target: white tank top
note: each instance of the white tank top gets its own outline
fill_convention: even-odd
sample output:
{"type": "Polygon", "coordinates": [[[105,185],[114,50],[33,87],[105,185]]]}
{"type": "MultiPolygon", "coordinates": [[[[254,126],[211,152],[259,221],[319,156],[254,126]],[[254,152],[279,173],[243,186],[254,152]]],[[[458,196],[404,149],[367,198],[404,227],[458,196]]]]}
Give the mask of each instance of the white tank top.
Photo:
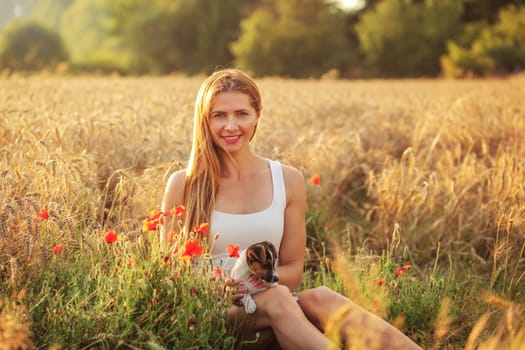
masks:
{"type": "Polygon", "coordinates": [[[230,270],[236,259],[229,258],[226,249],[228,244],[239,245],[241,250],[252,244],[265,240],[271,241],[279,252],[279,250],[284,228],[284,214],[286,206],[286,194],[282,169],[281,165],[278,161],[269,160],[272,179],[273,195],[271,204],[265,209],[256,213],[242,214],[234,214],[213,210],[211,215],[210,224],[210,240],[218,233],[218,237],[216,241],[209,244],[213,244],[211,254],[214,267],[220,267],[226,271],[230,270]]]}

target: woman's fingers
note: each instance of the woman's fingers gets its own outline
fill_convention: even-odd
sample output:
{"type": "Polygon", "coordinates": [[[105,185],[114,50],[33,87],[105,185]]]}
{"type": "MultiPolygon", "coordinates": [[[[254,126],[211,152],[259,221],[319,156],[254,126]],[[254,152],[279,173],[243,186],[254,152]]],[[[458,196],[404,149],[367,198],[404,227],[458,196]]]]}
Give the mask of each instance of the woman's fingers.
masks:
{"type": "Polygon", "coordinates": [[[242,281],[236,281],[230,278],[226,278],[224,284],[224,290],[225,294],[231,296],[232,300],[233,303],[238,305],[242,303],[240,301],[244,295],[248,292],[248,289],[247,289],[242,281]]]}
{"type": "Polygon", "coordinates": [[[248,279],[248,281],[250,284],[256,288],[260,288],[261,289],[267,287],[267,283],[263,280],[258,278],[253,275],[251,275],[248,279]]]}

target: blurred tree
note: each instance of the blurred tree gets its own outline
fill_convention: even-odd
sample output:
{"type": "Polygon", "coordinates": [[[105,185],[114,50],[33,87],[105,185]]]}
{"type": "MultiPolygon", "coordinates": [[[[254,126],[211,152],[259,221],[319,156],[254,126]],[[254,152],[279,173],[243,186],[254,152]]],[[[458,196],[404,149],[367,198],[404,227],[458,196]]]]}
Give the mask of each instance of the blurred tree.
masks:
{"type": "Polygon", "coordinates": [[[525,7],[518,7],[511,5],[500,10],[496,22],[490,26],[480,22],[467,29],[467,35],[463,35],[457,40],[451,40],[448,44],[448,53],[441,58],[441,62],[444,74],[449,77],[461,77],[473,75],[481,76],[488,74],[502,74],[511,73],[525,68],[525,26],[525,7]]]}
{"type": "Polygon", "coordinates": [[[376,75],[396,77],[407,76],[424,76],[437,75],[440,71],[439,57],[446,51],[446,42],[457,35],[461,29],[462,3],[455,0],[444,0],[438,1],[428,0],[417,2],[410,0],[382,0],[373,10],[363,14],[356,28],[362,50],[366,58],[366,62],[370,73],[376,75]]]}
{"type": "Polygon", "coordinates": [[[464,0],[464,13],[462,19],[464,22],[485,21],[492,24],[497,20],[498,13],[500,9],[507,6],[512,4],[517,5],[525,5],[525,0],[464,0]]]}
{"type": "Polygon", "coordinates": [[[191,74],[202,72],[210,72],[218,66],[229,66],[233,59],[227,44],[238,36],[240,19],[246,8],[254,1],[246,0],[224,0],[219,2],[212,0],[158,0],[154,2],[143,0],[116,0],[108,3],[106,7],[112,16],[113,31],[119,33],[123,38],[125,43],[132,51],[136,55],[139,71],[164,74],[173,71],[181,71],[191,74]]]}
{"type": "Polygon", "coordinates": [[[32,9],[31,16],[40,22],[58,31],[60,27],[62,15],[67,9],[71,5],[76,1],[74,0],[38,0],[32,9]]]}
{"type": "Polygon", "coordinates": [[[294,77],[317,77],[331,69],[345,70],[351,57],[350,42],[345,14],[335,6],[323,0],[268,0],[248,18],[241,23],[242,33],[238,40],[231,45],[237,65],[250,71],[255,75],[280,75],[294,77]]]}
{"type": "Polygon", "coordinates": [[[67,53],[63,46],[59,34],[53,30],[35,21],[27,21],[15,20],[7,24],[0,38],[0,68],[6,68],[11,70],[28,71],[36,71],[46,69],[54,69],[56,65],[67,60],[67,53]]]}
{"type": "Polygon", "coordinates": [[[61,17],[60,30],[62,36],[70,54],[70,59],[75,66],[87,69],[100,69],[106,71],[117,71],[124,72],[129,69],[129,62],[131,61],[130,52],[126,52],[123,48],[119,37],[111,34],[111,19],[107,10],[104,6],[105,0],[75,0],[63,13],[61,17]]]}

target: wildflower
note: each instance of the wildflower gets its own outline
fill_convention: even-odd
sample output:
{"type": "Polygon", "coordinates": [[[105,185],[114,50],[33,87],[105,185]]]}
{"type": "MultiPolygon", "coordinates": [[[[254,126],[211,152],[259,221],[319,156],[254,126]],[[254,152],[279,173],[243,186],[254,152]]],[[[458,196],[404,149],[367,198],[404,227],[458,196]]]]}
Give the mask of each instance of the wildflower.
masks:
{"type": "Polygon", "coordinates": [[[48,219],[49,217],[49,213],[45,208],[41,208],[40,211],[39,215],[39,219],[43,221],[48,219]]]}
{"type": "Polygon", "coordinates": [[[209,230],[209,227],[207,223],[202,223],[198,226],[195,226],[194,229],[195,233],[200,234],[207,234],[209,230]]]}
{"type": "Polygon", "coordinates": [[[175,209],[175,216],[184,216],[185,214],[185,207],[182,205],[178,205],[175,209]]]}
{"type": "Polygon", "coordinates": [[[182,254],[182,258],[190,258],[195,256],[199,256],[201,255],[204,248],[204,247],[199,245],[199,243],[197,239],[192,239],[187,242],[186,242],[184,251],[182,254]]]}
{"type": "Polygon", "coordinates": [[[59,310],[56,311],[56,316],[60,318],[61,316],[62,318],[63,313],[59,310]]]}
{"type": "Polygon", "coordinates": [[[385,281],[381,279],[378,279],[380,280],[376,280],[378,281],[376,282],[378,286],[380,286],[384,285],[385,281]]]}
{"type": "Polygon", "coordinates": [[[169,256],[165,256],[163,259],[163,263],[166,264],[170,263],[169,262],[169,256]]]}
{"type": "Polygon", "coordinates": [[[228,244],[226,249],[228,253],[229,257],[236,258],[240,257],[239,256],[240,245],[236,245],[228,244]]]}
{"type": "Polygon", "coordinates": [[[155,220],[159,220],[163,214],[163,212],[157,210],[153,210],[150,212],[150,216],[147,220],[151,221],[155,220]]]}
{"type": "Polygon", "coordinates": [[[321,181],[321,178],[319,174],[315,174],[311,176],[310,180],[311,184],[316,185],[320,185],[321,181]]]}
{"type": "Polygon", "coordinates": [[[198,296],[199,292],[198,294],[198,290],[197,288],[192,286],[190,289],[190,296],[193,297],[198,296]]]}
{"type": "Polygon", "coordinates": [[[54,256],[55,255],[56,255],[64,248],[64,244],[60,244],[56,245],[53,249],[54,256]]]}
{"type": "Polygon", "coordinates": [[[104,238],[105,242],[109,244],[111,244],[117,241],[119,236],[116,232],[110,229],[109,229],[106,234],[104,238]]]}
{"type": "Polygon", "coordinates": [[[193,331],[194,331],[195,327],[196,323],[197,325],[197,321],[194,317],[190,317],[188,320],[188,330],[193,331]]]}
{"type": "Polygon", "coordinates": [[[218,267],[217,267],[212,277],[213,280],[220,279],[223,273],[222,269],[218,267]]]}
{"type": "Polygon", "coordinates": [[[143,231],[145,232],[154,231],[158,229],[158,226],[163,224],[164,220],[163,221],[163,216],[165,216],[163,212],[156,210],[154,210],[150,212],[150,217],[144,220],[143,223],[143,231]]]}
{"type": "Polygon", "coordinates": [[[143,220],[143,232],[155,231],[158,228],[159,222],[158,220],[154,221],[143,220]]]}
{"type": "Polygon", "coordinates": [[[406,266],[400,267],[396,269],[395,276],[398,277],[402,275],[412,267],[410,266],[412,265],[408,264],[406,266]]]}

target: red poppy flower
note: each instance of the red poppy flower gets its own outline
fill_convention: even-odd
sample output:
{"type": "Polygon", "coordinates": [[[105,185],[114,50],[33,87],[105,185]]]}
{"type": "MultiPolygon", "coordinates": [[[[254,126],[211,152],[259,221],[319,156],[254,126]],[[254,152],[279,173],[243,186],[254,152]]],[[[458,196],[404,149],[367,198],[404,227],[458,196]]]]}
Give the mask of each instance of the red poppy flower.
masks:
{"type": "Polygon", "coordinates": [[[143,231],[145,232],[154,231],[158,229],[158,226],[163,224],[164,222],[164,216],[170,216],[169,212],[164,213],[160,211],[156,210],[154,210],[150,212],[150,217],[144,220],[143,223],[143,231]]]}
{"type": "Polygon", "coordinates": [[[157,210],[152,210],[150,213],[150,217],[146,220],[150,221],[157,220],[163,215],[163,212],[157,210]]]}
{"type": "Polygon", "coordinates": [[[143,231],[146,232],[153,231],[157,230],[159,223],[159,221],[157,220],[152,221],[146,220],[144,220],[143,225],[143,231]]]}
{"type": "Polygon", "coordinates": [[[104,238],[105,242],[109,244],[111,244],[117,241],[119,236],[116,232],[110,229],[109,229],[106,234],[104,238]]]}
{"type": "Polygon", "coordinates": [[[310,179],[311,184],[316,185],[320,185],[321,181],[321,178],[319,174],[314,174],[316,175],[312,175],[310,179]]]}
{"type": "Polygon", "coordinates": [[[236,258],[240,257],[239,256],[240,245],[236,245],[228,244],[226,249],[228,253],[229,257],[236,258]]]}
{"type": "Polygon", "coordinates": [[[199,256],[201,255],[204,248],[204,247],[199,245],[199,243],[197,239],[190,239],[185,245],[185,249],[181,256],[184,258],[190,258],[195,256],[199,256]]]}
{"type": "Polygon", "coordinates": [[[62,317],[63,314],[62,313],[59,309],[56,313],[57,317],[60,317],[58,318],[62,317]]]}
{"type": "Polygon", "coordinates": [[[195,226],[194,229],[195,233],[200,234],[207,234],[209,230],[209,227],[207,223],[202,223],[198,226],[195,226]]]}
{"type": "Polygon", "coordinates": [[[185,214],[185,207],[182,205],[178,205],[175,209],[175,215],[178,216],[184,216],[185,214]]]}
{"type": "Polygon", "coordinates": [[[59,244],[53,248],[53,253],[56,255],[64,248],[64,244],[59,244]]]}
{"type": "Polygon", "coordinates": [[[49,217],[49,213],[45,208],[41,208],[40,210],[39,217],[40,220],[47,220],[49,217]]]}
{"type": "Polygon", "coordinates": [[[405,273],[407,271],[412,267],[410,266],[412,265],[408,264],[406,266],[400,267],[396,269],[395,276],[398,277],[405,273]]]}
{"type": "Polygon", "coordinates": [[[377,281],[377,285],[380,286],[381,286],[385,283],[384,280],[380,279],[378,280],[377,281]]]}
{"type": "Polygon", "coordinates": [[[221,277],[223,273],[222,269],[221,269],[218,267],[217,267],[213,274],[212,279],[216,279],[221,278],[221,277]]]}

